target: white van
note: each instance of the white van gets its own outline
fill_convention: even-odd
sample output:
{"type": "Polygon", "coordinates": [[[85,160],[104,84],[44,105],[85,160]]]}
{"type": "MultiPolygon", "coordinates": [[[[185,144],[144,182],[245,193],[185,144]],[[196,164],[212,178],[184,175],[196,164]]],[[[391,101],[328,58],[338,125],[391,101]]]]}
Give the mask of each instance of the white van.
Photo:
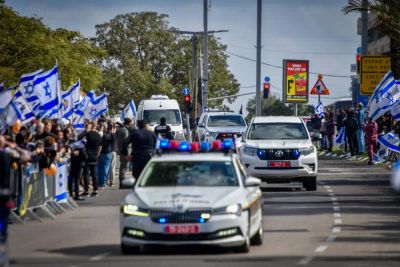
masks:
{"type": "Polygon", "coordinates": [[[139,102],[136,119],[139,120],[143,120],[147,122],[152,130],[160,123],[160,118],[165,116],[167,124],[171,127],[173,136],[177,140],[181,140],[185,139],[185,136],[183,127],[182,118],[178,102],[174,99],[169,99],[169,97],[165,95],[154,95],[149,99],[143,100],[139,102]]]}

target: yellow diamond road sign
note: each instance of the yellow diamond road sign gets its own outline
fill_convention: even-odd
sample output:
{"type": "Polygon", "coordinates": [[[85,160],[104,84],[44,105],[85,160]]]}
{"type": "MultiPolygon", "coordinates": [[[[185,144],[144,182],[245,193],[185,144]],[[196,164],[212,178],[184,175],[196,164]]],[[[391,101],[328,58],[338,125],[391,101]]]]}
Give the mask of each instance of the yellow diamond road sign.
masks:
{"type": "Polygon", "coordinates": [[[383,77],[388,71],[390,68],[390,58],[386,56],[361,56],[361,64],[360,95],[370,95],[373,93],[376,86],[383,77]]]}

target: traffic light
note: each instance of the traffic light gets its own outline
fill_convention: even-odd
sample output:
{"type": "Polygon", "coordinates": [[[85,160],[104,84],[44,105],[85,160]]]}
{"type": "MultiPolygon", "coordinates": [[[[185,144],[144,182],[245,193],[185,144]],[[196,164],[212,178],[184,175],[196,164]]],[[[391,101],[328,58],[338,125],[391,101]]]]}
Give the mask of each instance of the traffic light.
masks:
{"type": "Polygon", "coordinates": [[[356,55],[357,69],[357,73],[360,74],[361,70],[361,55],[359,54],[356,55]]]}
{"type": "Polygon", "coordinates": [[[187,113],[190,113],[192,110],[191,96],[189,95],[185,95],[184,98],[184,103],[186,110],[187,113]]]}
{"type": "Polygon", "coordinates": [[[268,99],[270,88],[270,83],[264,82],[263,85],[263,99],[268,99]]]}

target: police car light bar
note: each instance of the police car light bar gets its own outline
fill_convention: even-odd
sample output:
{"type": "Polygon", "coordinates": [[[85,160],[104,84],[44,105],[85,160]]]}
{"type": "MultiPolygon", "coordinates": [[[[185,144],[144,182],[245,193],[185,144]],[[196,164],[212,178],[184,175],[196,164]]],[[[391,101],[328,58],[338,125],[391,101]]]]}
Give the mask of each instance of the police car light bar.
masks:
{"type": "Polygon", "coordinates": [[[175,140],[161,139],[159,142],[159,149],[163,152],[169,152],[173,151],[184,152],[190,152],[194,153],[215,151],[218,152],[228,152],[234,149],[235,145],[232,139],[225,139],[221,142],[220,140],[216,140],[211,143],[207,141],[201,142],[202,143],[194,142],[190,143],[186,141],[179,142],[175,140]]]}

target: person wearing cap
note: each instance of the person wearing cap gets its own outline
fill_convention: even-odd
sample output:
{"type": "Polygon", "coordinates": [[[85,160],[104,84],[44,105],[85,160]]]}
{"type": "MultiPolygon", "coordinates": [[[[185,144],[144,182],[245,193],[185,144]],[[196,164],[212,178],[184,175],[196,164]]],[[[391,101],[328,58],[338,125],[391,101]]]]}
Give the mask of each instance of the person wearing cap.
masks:
{"type": "Polygon", "coordinates": [[[174,139],[172,133],[171,128],[170,126],[166,124],[166,119],[165,117],[161,117],[160,119],[160,123],[159,125],[155,127],[154,133],[155,133],[157,137],[160,137],[164,139],[168,139],[170,140],[174,139]]]}
{"type": "Polygon", "coordinates": [[[133,166],[132,170],[134,178],[137,179],[145,166],[154,154],[156,146],[157,141],[157,137],[154,132],[147,129],[147,123],[142,120],[138,120],[137,123],[138,129],[131,132],[128,138],[124,141],[122,155],[124,155],[126,160],[132,160],[133,166]],[[128,157],[128,146],[132,143],[132,157],[128,157]]]}
{"type": "Polygon", "coordinates": [[[358,151],[358,153],[364,153],[365,149],[364,134],[365,118],[365,114],[362,102],[358,104],[357,115],[357,120],[358,126],[357,133],[358,151]]]}

